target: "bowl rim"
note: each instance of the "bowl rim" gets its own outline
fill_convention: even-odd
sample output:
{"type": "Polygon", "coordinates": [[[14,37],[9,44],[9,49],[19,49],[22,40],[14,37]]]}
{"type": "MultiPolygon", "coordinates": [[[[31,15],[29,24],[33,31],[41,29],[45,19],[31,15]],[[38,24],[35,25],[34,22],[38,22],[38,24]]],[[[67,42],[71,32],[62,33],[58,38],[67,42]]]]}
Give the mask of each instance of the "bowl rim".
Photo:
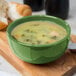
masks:
{"type": "MultiPolygon", "coordinates": [[[[19,44],[24,45],[22,46],[35,47],[47,47],[56,45],[62,42],[67,39],[70,40],[70,35],[71,29],[68,23],[61,19],[57,17],[45,15],[34,15],[30,16],[26,16],[16,20],[13,22],[8,26],[6,32],[8,37],[9,35],[10,39],[19,44]],[[24,43],[19,41],[12,37],[12,36],[9,32],[9,30],[13,24],[14,24],[18,21],[20,20],[29,18],[34,17],[40,17],[38,16],[43,17],[45,17],[46,19],[46,17],[55,19],[65,23],[65,24],[68,28],[68,32],[69,31],[67,35],[62,39],[58,41],[51,44],[52,43],[46,44],[40,44],[42,45],[39,44],[37,45],[24,43]]],[[[48,20],[47,19],[47,21],[48,21],[48,20]]]]}

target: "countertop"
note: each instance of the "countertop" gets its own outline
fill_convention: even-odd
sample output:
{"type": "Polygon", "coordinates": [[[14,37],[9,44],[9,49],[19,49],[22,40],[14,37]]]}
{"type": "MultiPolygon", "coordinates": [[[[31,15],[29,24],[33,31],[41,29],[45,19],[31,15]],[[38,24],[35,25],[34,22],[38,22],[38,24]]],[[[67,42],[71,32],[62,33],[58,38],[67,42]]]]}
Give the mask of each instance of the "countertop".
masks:
{"type": "MultiPolygon", "coordinates": [[[[70,0],[70,4],[69,17],[66,21],[70,24],[72,32],[72,33],[76,34],[76,0],[70,0]]],[[[0,57],[0,71],[4,71],[10,73],[15,75],[13,76],[21,76],[21,74],[12,66],[1,56],[0,57]]],[[[40,14],[45,15],[45,11],[43,10],[39,12],[33,12],[33,15],[39,14],[42,15],[40,14]]],[[[24,0],[6,0],[9,1],[17,1],[15,2],[24,3],[22,1],[24,0]]]]}

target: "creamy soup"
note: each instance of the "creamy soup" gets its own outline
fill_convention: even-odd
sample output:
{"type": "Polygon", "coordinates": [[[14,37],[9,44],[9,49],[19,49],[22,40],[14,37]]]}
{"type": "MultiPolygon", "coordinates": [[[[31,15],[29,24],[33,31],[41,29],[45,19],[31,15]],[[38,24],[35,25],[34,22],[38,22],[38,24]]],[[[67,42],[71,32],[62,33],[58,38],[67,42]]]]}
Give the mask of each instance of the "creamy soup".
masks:
{"type": "Polygon", "coordinates": [[[31,44],[50,44],[51,42],[51,44],[64,38],[67,34],[66,30],[62,27],[57,24],[53,23],[54,22],[44,21],[31,21],[29,22],[23,23],[19,25],[14,28],[11,34],[15,39],[21,42],[31,44]]]}

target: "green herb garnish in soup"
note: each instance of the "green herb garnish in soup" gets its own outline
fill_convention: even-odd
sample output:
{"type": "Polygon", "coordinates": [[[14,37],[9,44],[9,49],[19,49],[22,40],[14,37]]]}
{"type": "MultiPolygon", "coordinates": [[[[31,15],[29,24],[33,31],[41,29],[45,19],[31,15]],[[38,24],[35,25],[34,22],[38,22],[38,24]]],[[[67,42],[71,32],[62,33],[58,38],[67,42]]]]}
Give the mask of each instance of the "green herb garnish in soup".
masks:
{"type": "Polygon", "coordinates": [[[64,38],[67,34],[66,30],[62,27],[57,24],[53,23],[54,22],[44,21],[31,21],[29,22],[23,23],[19,25],[14,28],[11,34],[15,39],[21,42],[31,44],[51,44],[64,38]]]}

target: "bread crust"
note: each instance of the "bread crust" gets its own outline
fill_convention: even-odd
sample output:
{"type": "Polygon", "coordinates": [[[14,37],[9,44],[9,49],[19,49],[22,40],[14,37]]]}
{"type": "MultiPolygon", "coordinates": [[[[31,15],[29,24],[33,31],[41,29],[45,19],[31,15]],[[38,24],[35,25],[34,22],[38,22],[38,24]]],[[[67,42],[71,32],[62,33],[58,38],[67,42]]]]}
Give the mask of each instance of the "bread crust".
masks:
{"type": "Polygon", "coordinates": [[[1,30],[7,27],[7,24],[3,23],[5,22],[0,21],[0,30],[1,30]]]}
{"type": "Polygon", "coordinates": [[[30,6],[28,5],[20,4],[15,2],[11,2],[9,3],[16,4],[16,9],[18,13],[22,16],[27,16],[32,15],[32,10],[30,6]]]}

